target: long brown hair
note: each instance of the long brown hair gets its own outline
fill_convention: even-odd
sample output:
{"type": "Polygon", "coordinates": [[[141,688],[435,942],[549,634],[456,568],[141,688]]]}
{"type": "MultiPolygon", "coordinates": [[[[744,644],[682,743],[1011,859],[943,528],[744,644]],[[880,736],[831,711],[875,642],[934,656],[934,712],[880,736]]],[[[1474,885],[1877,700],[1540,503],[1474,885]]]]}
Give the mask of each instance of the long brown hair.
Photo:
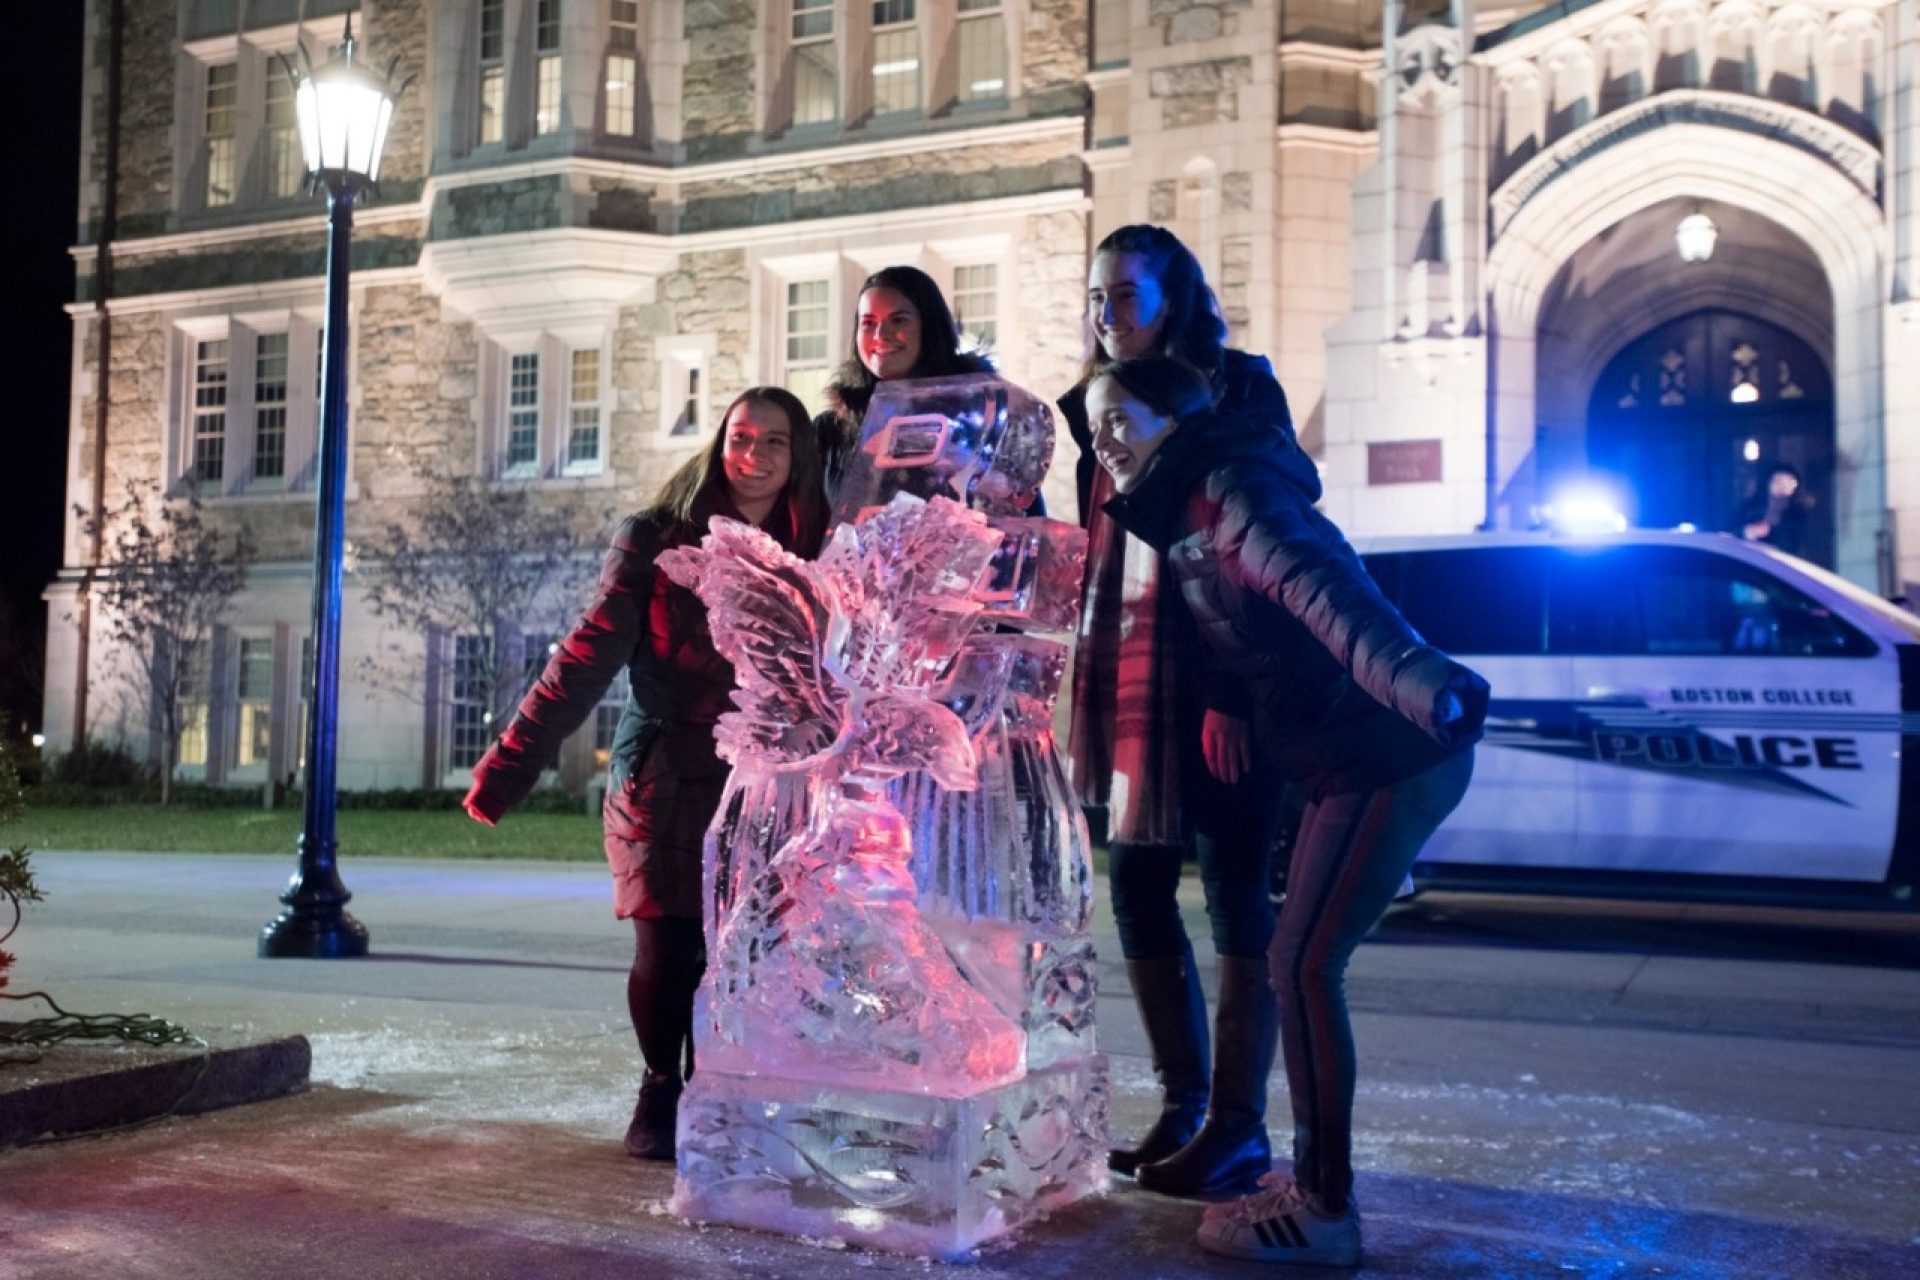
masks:
{"type": "Polygon", "coordinates": [[[878,380],[860,359],[857,299],[872,289],[885,288],[901,294],[918,313],[921,331],[920,351],[908,378],[928,378],[991,371],[992,363],[980,354],[960,351],[961,336],[953,314],[937,283],[924,272],[912,266],[899,265],[883,268],[866,278],[856,296],[856,312],[848,360],[834,373],[830,386],[850,415],[856,420],[863,416],[878,380]]]}
{"type": "MultiPolygon", "coordinates": [[[[1165,297],[1167,313],[1160,332],[1157,353],[1182,359],[1205,377],[1218,398],[1227,328],[1197,258],[1172,232],[1153,224],[1128,224],[1113,231],[1101,241],[1094,252],[1141,256],[1165,297]]],[[[1082,386],[1111,361],[1096,338],[1079,380],[1082,386]]]]}
{"type": "Polygon", "coordinates": [[[771,386],[754,386],[740,393],[729,403],[707,447],[689,459],[668,478],[656,495],[652,510],[679,523],[694,523],[703,497],[728,493],[722,460],[731,416],[740,405],[750,403],[772,407],[787,419],[790,430],[790,472],[781,497],[793,552],[809,557],[816,553],[825,532],[828,514],[824,494],[823,462],[816,434],[803,404],[787,389],[771,386]]]}

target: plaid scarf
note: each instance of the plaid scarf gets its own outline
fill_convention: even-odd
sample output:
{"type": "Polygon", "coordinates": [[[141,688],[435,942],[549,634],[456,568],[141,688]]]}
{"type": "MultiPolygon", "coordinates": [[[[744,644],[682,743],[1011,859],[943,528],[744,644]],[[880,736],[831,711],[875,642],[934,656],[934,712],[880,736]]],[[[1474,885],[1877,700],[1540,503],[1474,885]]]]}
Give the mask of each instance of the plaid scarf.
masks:
{"type": "Polygon", "coordinates": [[[1102,468],[1095,472],[1091,490],[1086,591],[1077,634],[1070,742],[1074,783],[1082,806],[1108,809],[1108,842],[1179,846],[1185,839],[1180,813],[1179,720],[1179,660],[1159,588],[1162,571],[1161,554],[1120,530],[1101,508],[1114,493],[1110,476],[1102,468]]]}

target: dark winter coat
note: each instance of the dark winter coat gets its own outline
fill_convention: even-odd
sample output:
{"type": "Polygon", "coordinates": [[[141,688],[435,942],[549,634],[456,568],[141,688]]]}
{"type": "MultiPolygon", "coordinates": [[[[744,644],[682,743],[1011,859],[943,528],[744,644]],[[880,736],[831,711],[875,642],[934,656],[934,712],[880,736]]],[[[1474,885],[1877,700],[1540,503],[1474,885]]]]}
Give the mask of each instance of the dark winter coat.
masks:
{"type": "MultiPolygon", "coordinates": [[[[1219,412],[1261,424],[1270,424],[1291,434],[1292,426],[1287,399],[1266,357],[1228,348],[1222,352],[1218,407],[1219,412]]],[[[1093,449],[1090,425],[1085,406],[1085,384],[1075,385],[1056,402],[1078,449],[1075,472],[1079,519],[1083,527],[1089,523],[1092,485],[1098,464],[1093,449]]]]}
{"type": "Polygon", "coordinates": [[[1209,693],[1209,706],[1242,717],[1251,694],[1256,744],[1284,775],[1314,796],[1382,787],[1420,772],[1478,740],[1485,715],[1489,688],[1483,678],[1425,643],[1380,592],[1339,530],[1314,507],[1322,492],[1314,465],[1288,432],[1208,413],[1183,422],[1155,454],[1133,492],[1110,499],[1104,510],[1126,531],[1161,551],[1180,591],[1187,618],[1219,679],[1209,693]]]}
{"type": "MultiPolygon", "coordinates": [[[[704,607],[692,592],[668,580],[655,566],[661,551],[699,541],[713,515],[741,518],[723,494],[702,497],[691,521],[677,521],[657,511],[631,516],[620,527],[601,569],[594,600],[524,699],[505,732],[475,767],[477,807],[495,820],[525,796],[557,756],[561,744],[592,715],[608,685],[625,670],[630,689],[612,744],[603,814],[605,849],[615,881],[617,916],[698,918],[701,913],[702,843],[729,771],[714,751],[714,722],[730,705],[734,669],[714,648],[704,607]]],[[[784,503],[768,523],[785,526],[784,503]]],[[[784,528],[767,528],[785,544],[784,528]]]]}

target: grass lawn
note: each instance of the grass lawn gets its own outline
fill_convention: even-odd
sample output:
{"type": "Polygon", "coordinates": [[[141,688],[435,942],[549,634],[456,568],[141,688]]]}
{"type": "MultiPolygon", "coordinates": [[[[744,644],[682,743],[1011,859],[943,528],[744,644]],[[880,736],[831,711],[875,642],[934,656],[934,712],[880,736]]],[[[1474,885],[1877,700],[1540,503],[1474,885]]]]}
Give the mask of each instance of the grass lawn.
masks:
{"type": "MultiPolygon", "coordinates": [[[[148,805],[118,805],[95,808],[31,808],[0,832],[0,845],[23,844],[33,850],[124,850],[128,851],[291,854],[303,821],[299,810],[207,809],[164,809],[148,805]]],[[[492,830],[457,811],[344,810],[337,814],[337,833],[343,855],[600,861],[602,857],[600,817],[584,814],[514,814],[492,830]]]]}

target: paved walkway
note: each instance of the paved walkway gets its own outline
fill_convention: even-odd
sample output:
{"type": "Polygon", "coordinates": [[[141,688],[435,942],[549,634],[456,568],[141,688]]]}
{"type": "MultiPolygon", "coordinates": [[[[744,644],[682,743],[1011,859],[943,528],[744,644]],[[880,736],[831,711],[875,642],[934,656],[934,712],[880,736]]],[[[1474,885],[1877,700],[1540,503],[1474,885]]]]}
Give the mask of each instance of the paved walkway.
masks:
{"type": "MultiPolygon", "coordinates": [[[[48,896],[16,937],[16,989],[46,988],[75,1010],[151,1011],[225,1037],[310,1036],[316,1086],[299,1096],[106,1137],[0,1153],[0,1278],[273,1276],[482,1280],[488,1277],[818,1277],[934,1271],[937,1264],[682,1224],[664,1212],[671,1171],[626,1160],[619,1148],[637,1068],[621,1005],[627,933],[607,913],[604,874],[594,866],[372,861],[344,868],[376,954],[357,962],[259,961],[252,935],[272,914],[291,859],[44,853],[35,862],[48,896]]],[[[1920,933],[1912,923],[1861,924],[1751,925],[1686,909],[1631,909],[1593,926],[1589,909],[1537,904],[1486,911],[1458,898],[1395,925],[1361,952],[1353,980],[1364,1068],[1356,1142],[1371,1277],[1746,1276],[1778,1272],[1835,1279],[1920,1275],[1920,933]]],[[[1254,1275],[1261,1268],[1209,1259],[1190,1244],[1196,1210],[1122,1188],[987,1251],[970,1274],[989,1277],[1254,1275]]],[[[1144,1049],[1118,965],[1107,965],[1101,1031],[1115,1064],[1117,1129],[1135,1131],[1154,1106],[1144,1049]]]]}

